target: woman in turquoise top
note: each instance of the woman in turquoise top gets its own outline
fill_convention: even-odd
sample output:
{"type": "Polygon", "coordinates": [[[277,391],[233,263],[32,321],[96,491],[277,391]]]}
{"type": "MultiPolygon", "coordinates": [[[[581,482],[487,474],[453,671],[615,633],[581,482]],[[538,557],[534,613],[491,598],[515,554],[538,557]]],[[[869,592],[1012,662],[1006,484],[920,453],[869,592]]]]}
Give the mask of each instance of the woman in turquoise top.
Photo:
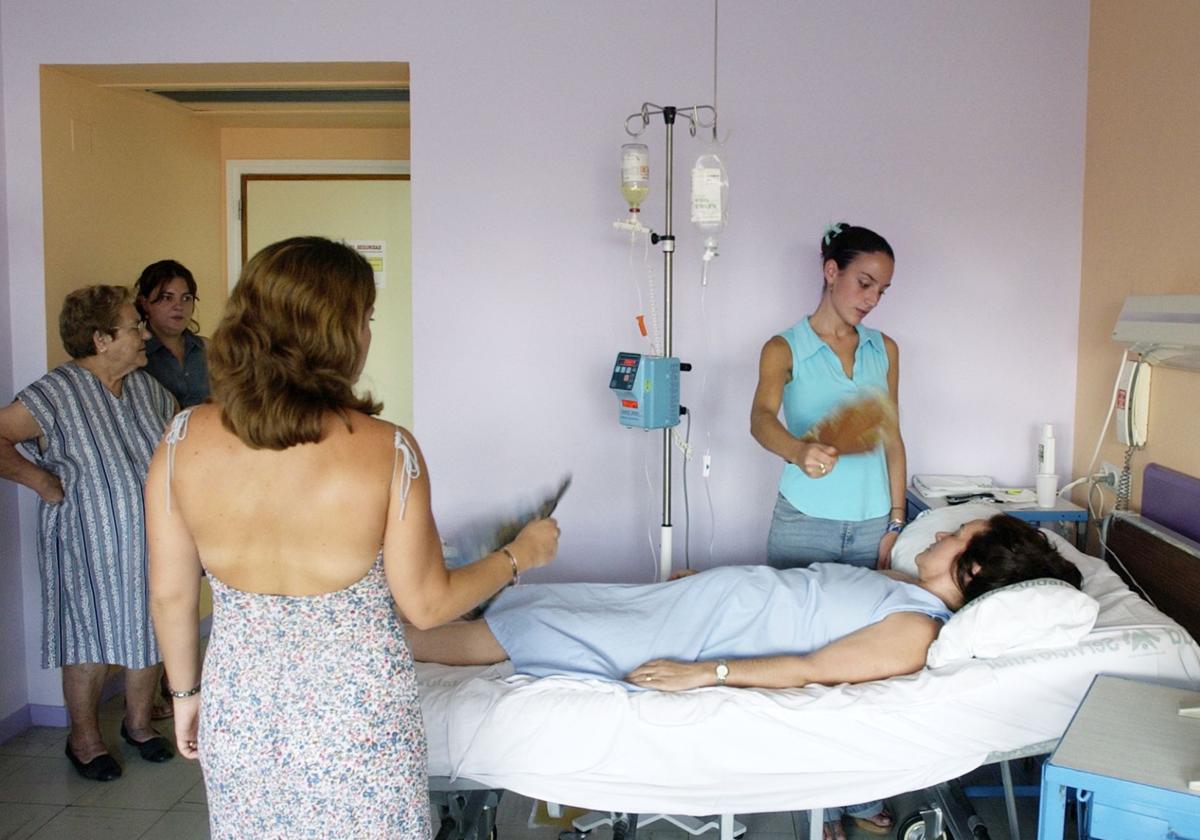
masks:
{"type": "Polygon", "coordinates": [[[886,569],[892,544],[903,523],[907,460],[898,425],[873,452],[842,456],[835,448],[803,439],[806,432],[840,405],[873,392],[883,394],[897,406],[898,346],[889,336],[861,325],[891,284],[895,255],[886,240],[871,230],[842,223],[829,228],[821,242],[824,290],[816,311],[786,331],[771,338],[762,349],[759,378],[751,413],[751,433],[762,446],[786,461],[768,541],[768,562],[779,569],[827,560],[886,569]]]}
{"type": "MultiPolygon", "coordinates": [[[[884,442],[870,452],[843,456],[833,447],[803,439],[806,432],[841,405],[873,392],[884,393],[898,407],[898,347],[894,340],[861,324],[891,284],[895,254],[886,240],[872,230],[843,223],[831,226],[822,237],[823,292],[816,312],[768,341],[761,352],[759,379],[752,406],[751,433],[762,446],[786,461],[768,537],[768,563],[778,568],[802,567],[819,560],[888,569],[891,548],[905,520],[906,455],[898,424],[884,442]]],[[[866,831],[887,833],[893,822],[880,801],[847,806],[846,811],[866,831]]],[[[824,837],[839,840],[845,836],[839,809],[828,809],[824,837]]]]}

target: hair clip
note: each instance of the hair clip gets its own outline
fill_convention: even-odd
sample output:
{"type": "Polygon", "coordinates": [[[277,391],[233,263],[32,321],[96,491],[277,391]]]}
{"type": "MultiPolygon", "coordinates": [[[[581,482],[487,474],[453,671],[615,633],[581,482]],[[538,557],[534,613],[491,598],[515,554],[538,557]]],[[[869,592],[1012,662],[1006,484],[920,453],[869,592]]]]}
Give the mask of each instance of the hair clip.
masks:
{"type": "Polygon", "coordinates": [[[823,239],[824,243],[826,246],[830,245],[832,240],[842,233],[846,226],[840,223],[828,225],[825,231],[823,239]]]}

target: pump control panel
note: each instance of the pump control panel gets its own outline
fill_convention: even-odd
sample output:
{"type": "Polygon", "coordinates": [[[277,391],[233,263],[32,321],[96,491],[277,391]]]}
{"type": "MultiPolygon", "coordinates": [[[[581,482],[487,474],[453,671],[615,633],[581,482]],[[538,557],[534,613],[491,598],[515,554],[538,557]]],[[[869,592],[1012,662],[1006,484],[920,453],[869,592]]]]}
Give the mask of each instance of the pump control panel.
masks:
{"type": "Polygon", "coordinates": [[[645,429],[670,428],[680,423],[680,360],[675,357],[652,356],[635,353],[622,352],[617,355],[609,386],[620,402],[619,422],[626,427],[645,429]]]}

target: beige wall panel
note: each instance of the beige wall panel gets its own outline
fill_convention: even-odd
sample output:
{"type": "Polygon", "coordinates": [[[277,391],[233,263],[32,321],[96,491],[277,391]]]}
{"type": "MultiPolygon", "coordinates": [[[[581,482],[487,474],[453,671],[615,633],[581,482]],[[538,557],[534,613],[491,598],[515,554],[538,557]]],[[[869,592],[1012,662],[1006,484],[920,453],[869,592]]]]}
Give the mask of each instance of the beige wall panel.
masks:
{"type": "MultiPolygon", "coordinates": [[[[1110,335],[1125,297],[1130,294],[1200,293],[1200,115],[1197,93],[1200,76],[1200,52],[1196,48],[1196,33],[1200,31],[1200,3],[1184,0],[1131,3],[1124,0],[1096,0],[1092,4],[1090,39],[1079,359],[1073,468],[1076,475],[1086,470],[1110,400],[1120,352],[1110,335]]],[[[1200,477],[1200,373],[1157,368],[1152,379],[1148,446],[1134,457],[1133,508],[1140,509],[1142,468],[1151,461],[1200,477]]],[[[1110,427],[1100,457],[1120,466],[1124,454],[1110,427]]],[[[1032,247],[1053,248],[1056,243],[1042,242],[1032,247]]]]}
{"type": "Polygon", "coordinates": [[[219,131],[168,105],[144,101],[106,89],[46,66],[41,71],[42,134],[47,360],[52,367],[68,358],[58,338],[57,317],[66,293],[76,288],[97,283],[132,286],[144,265],[163,258],[177,259],[191,269],[199,285],[197,316],[205,335],[214,328],[225,299],[224,272],[223,181],[219,131]]]}
{"type": "Polygon", "coordinates": [[[386,243],[385,284],[378,290],[372,344],[359,386],[384,403],[383,418],[407,427],[413,426],[412,389],[412,347],[410,183],[406,180],[251,180],[247,192],[247,242],[250,255],[266,245],[294,235],[319,235],[338,240],[382,240],[386,243]]]}
{"type": "Polygon", "coordinates": [[[223,128],[221,132],[222,158],[227,160],[263,159],[362,160],[409,160],[409,132],[408,128],[396,129],[347,128],[342,129],[260,128],[223,128]]]}

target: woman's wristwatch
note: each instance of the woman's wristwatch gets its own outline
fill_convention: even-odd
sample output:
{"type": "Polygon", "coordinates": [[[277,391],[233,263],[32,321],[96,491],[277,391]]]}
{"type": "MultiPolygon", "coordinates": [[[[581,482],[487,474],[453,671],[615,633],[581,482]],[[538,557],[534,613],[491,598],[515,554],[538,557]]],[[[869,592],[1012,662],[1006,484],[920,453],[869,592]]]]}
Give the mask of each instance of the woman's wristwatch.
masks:
{"type": "Polygon", "coordinates": [[[903,530],[905,523],[902,521],[893,519],[888,522],[885,532],[885,534],[890,533],[894,533],[898,534],[903,530]]]}
{"type": "Polygon", "coordinates": [[[729,668],[726,659],[717,659],[715,667],[715,672],[716,684],[720,686],[725,685],[729,674],[729,668]]]}

